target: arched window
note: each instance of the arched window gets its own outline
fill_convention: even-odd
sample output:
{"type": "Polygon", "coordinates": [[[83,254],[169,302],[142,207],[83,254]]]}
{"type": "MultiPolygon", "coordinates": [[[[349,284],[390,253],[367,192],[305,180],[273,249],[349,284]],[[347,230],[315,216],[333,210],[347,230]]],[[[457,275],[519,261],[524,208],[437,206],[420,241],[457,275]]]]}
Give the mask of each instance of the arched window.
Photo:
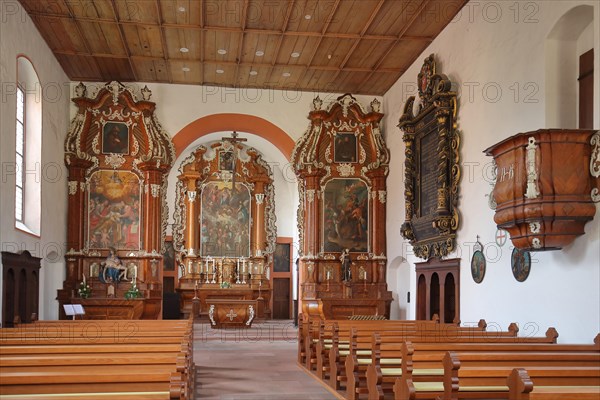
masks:
{"type": "Polygon", "coordinates": [[[594,8],[590,5],[580,5],[569,10],[558,20],[549,33],[546,39],[545,64],[546,94],[546,128],[563,128],[567,129],[586,128],[591,129],[593,122],[593,53],[594,39],[593,28],[594,8]]]}
{"type": "Polygon", "coordinates": [[[15,152],[15,227],[28,233],[40,236],[42,167],[41,163],[42,119],[42,106],[41,85],[37,74],[32,63],[24,56],[18,56],[17,62],[16,111],[15,152]]]}

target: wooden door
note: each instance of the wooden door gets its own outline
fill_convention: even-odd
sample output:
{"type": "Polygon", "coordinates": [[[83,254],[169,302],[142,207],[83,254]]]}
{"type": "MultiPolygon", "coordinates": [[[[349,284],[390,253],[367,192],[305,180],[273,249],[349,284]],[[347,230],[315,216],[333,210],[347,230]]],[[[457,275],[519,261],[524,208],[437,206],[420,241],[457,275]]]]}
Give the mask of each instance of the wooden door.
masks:
{"type": "Polygon", "coordinates": [[[273,289],[273,319],[291,319],[290,304],[290,278],[274,278],[273,283],[274,284],[273,289]]]}
{"type": "Polygon", "coordinates": [[[293,272],[292,267],[292,237],[278,237],[276,244],[275,251],[273,255],[273,263],[272,284],[273,290],[272,303],[273,319],[288,319],[292,318],[292,300],[291,296],[292,292],[293,272]]]}

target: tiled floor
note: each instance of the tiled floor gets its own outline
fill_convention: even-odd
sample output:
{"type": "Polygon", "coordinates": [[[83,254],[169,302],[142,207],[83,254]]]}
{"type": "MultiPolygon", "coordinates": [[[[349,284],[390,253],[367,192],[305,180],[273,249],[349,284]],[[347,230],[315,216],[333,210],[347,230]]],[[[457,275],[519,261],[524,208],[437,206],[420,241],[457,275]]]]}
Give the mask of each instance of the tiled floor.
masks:
{"type": "Polygon", "coordinates": [[[316,380],[297,365],[296,359],[297,345],[292,324],[265,323],[255,325],[251,330],[226,333],[218,331],[208,331],[206,325],[196,324],[195,329],[194,358],[197,367],[196,384],[196,399],[229,400],[327,400],[338,399],[316,380]]]}

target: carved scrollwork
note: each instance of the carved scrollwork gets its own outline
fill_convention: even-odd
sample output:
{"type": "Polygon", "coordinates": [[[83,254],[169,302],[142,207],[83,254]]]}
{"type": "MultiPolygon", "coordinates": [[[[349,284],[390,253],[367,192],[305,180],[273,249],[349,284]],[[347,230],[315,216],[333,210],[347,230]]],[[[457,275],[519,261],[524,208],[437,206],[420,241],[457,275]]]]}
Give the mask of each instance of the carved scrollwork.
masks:
{"type": "Polygon", "coordinates": [[[74,195],[78,192],[77,191],[79,185],[79,182],[75,181],[68,181],[68,191],[69,195],[74,195]]]}
{"type": "Polygon", "coordinates": [[[445,75],[436,73],[434,57],[430,55],[424,62],[417,81],[421,103],[415,115],[415,97],[408,98],[398,126],[403,132],[405,147],[405,221],[401,228],[401,235],[412,244],[414,253],[420,258],[441,257],[448,255],[455,248],[455,239],[460,220],[458,211],[459,183],[461,178],[459,149],[460,145],[460,133],[455,129],[456,93],[451,90],[451,83],[445,75]]]}

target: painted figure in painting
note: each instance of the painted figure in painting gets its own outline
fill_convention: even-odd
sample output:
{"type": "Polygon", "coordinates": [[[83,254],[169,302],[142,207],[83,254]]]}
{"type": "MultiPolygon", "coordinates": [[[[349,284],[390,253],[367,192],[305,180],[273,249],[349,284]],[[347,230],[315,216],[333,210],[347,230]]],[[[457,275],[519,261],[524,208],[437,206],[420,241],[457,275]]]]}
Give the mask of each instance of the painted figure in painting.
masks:
{"type": "Polygon", "coordinates": [[[356,138],[353,133],[344,133],[342,134],[337,134],[335,138],[335,145],[334,150],[335,158],[334,162],[348,162],[352,163],[356,162],[357,147],[356,145],[357,143],[356,138]]]}
{"type": "Polygon", "coordinates": [[[140,196],[139,180],[135,174],[123,171],[108,171],[102,170],[93,174],[90,180],[90,192],[88,200],[88,235],[90,248],[107,248],[112,246],[124,249],[139,249],[140,196]]]}
{"type": "Polygon", "coordinates": [[[220,257],[224,256],[245,257],[249,256],[250,226],[250,193],[245,185],[238,183],[232,189],[231,183],[213,182],[204,186],[201,197],[201,255],[220,257]]]}
{"type": "Polygon", "coordinates": [[[351,259],[349,251],[350,250],[346,248],[341,254],[340,258],[342,269],[342,271],[343,281],[348,282],[352,281],[351,264],[351,259]]]}
{"type": "Polygon", "coordinates": [[[103,131],[102,152],[105,153],[113,153],[128,154],[128,126],[122,123],[109,122],[104,125],[103,131]]]}
{"type": "Polygon", "coordinates": [[[325,251],[341,251],[346,248],[352,251],[367,251],[368,247],[368,193],[366,185],[360,179],[336,179],[327,183],[325,191],[324,202],[324,243],[325,251]]]}
{"type": "Polygon", "coordinates": [[[123,280],[127,281],[127,269],[117,255],[115,247],[109,247],[109,254],[103,263],[104,267],[101,271],[102,271],[99,276],[101,282],[106,283],[115,282],[119,282],[123,280]]]}

